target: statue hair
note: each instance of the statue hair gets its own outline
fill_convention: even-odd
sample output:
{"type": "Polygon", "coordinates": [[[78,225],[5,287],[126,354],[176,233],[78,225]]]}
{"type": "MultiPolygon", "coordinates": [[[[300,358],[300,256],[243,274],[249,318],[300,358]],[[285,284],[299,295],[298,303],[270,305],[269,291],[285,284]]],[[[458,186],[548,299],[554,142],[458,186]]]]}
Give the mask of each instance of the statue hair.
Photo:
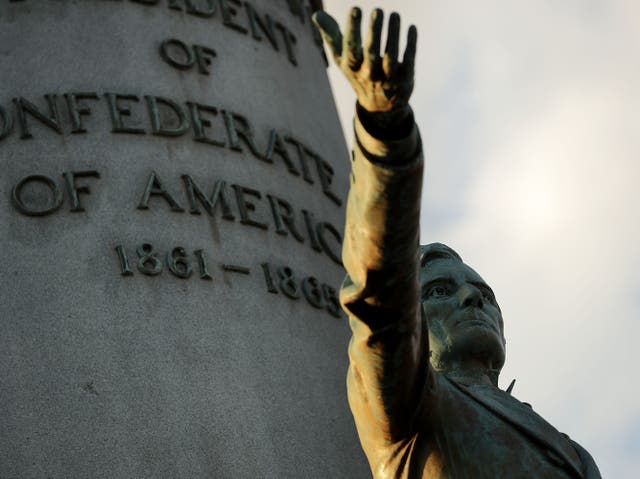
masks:
{"type": "Polygon", "coordinates": [[[449,259],[463,263],[461,256],[454,250],[448,246],[441,243],[432,243],[425,245],[420,245],[420,266],[425,267],[428,263],[437,259],[449,259]]]}

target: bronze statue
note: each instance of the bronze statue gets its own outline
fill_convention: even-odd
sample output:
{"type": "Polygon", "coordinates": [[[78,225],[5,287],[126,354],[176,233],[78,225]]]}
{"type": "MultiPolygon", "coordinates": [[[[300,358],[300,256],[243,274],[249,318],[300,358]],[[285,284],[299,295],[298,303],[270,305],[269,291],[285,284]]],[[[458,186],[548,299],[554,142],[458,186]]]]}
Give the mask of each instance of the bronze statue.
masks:
{"type": "Polygon", "coordinates": [[[341,291],[341,302],[348,315],[353,334],[349,349],[348,396],[360,438],[375,478],[467,478],[471,479],[564,478],[601,478],[596,464],[586,451],[535,413],[530,406],[498,388],[498,375],[506,357],[502,315],[490,286],[451,249],[441,244],[419,246],[419,221],[423,160],[419,134],[408,102],[412,92],[417,35],[415,27],[410,27],[403,61],[399,61],[400,18],[396,12],[390,16],[385,54],[380,56],[383,11],[374,10],[368,38],[363,47],[360,34],[361,12],[356,7],[351,11],[344,39],[336,22],[326,12],[318,12],[314,18],[340,67],[356,91],[358,100],[355,123],[356,134],[343,254],[347,275],[341,291]]]}

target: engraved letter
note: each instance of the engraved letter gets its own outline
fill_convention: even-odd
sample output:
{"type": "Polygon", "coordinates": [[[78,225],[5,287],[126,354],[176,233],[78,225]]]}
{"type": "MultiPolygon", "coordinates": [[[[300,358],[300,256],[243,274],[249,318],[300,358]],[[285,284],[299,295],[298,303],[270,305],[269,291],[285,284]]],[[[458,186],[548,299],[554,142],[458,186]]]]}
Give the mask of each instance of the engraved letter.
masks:
{"type": "Polygon", "coordinates": [[[261,193],[255,190],[237,185],[232,185],[235,191],[236,200],[241,220],[240,223],[266,230],[268,229],[268,225],[257,221],[249,217],[249,213],[256,211],[256,205],[245,198],[245,194],[259,199],[262,197],[261,193]]]}
{"type": "Polygon", "coordinates": [[[4,140],[11,132],[13,128],[13,118],[10,112],[8,112],[0,106],[0,119],[2,122],[2,127],[0,130],[0,141],[4,140]]]}
{"type": "Polygon", "coordinates": [[[207,137],[205,129],[212,126],[212,124],[210,120],[202,118],[201,113],[204,112],[208,112],[216,116],[218,112],[215,107],[188,102],[194,133],[194,141],[223,147],[225,146],[225,140],[218,140],[207,137]]]}
{"type": "MultiPolygon", "coordinates": [[[[63,200],[62,193],[54,180],[49,177],[41,175],[32,175],[22,179],[12,190],[12,202],[15,208],[21,213],[28,216],[46,216],[58,210],[62,204],[63,200]],[[33,209],[33,206],[25,204],[23,197],[23,188],[30,183],[39,183],[45,185],[50,192],[53,200],[49,205],[42,209],[33,209]]],[[[41,199],[41,195],[37,190],[31,193],[31,199],[36,201],[41,199]]]]}
{"type": "Polygon", "coordinates": [[[320,243],[325,253],[338,265],[343,265],[340,257],[340,253],[342,242],[342,238],[338,230],[332,225],[326,222],[317,223],[316,229],[320,243]],[[333,236],[338,245],[337,250],[331,248],[328,243],[325,234],[327,231],[333,236]]]}
{"type": "Polygon", "coordinates": [[[297,62],[293,46],[297,41],[295,35],[288,30],[285,26],[278,22],[275,26],[281,31],[284,41],[289,61],[295,66],[297,66],[297,62]]]}
{"type": "MultiPolygon", "coordinates": [[[[200,4],[204,3],[206,6],[195,6],[193,0],[184,0],[186,7],[187,13],[196,16],[204,18],[209,18],[214,16],[216,12],[216,7],[215,0],[200,0],[200,4]]],[[[169,7],[176,10],[182,10],[182,8],[177,4],[180,3],[176,0],[170,0],[169,7]]]]}
{"type": "Polygon", "coordinates": [[[82,120],[82,115],[88,115],[91,113],[91,109],[87,106],[82,106],[79,101],[91,99],[96,100],[100,99],[95,92],[82,93],[78,92],[79,93],[69,93],[64,95],[67,103],[70,121],[72,126],[71,133],[85,133],[88,131],[83,127],[82,120]]]}
{"type": "Polygon", "coordinates": [[[224,116],[225,124],[229,141],[229,145],[231,150],[242,152],[243,151],[240,145],[240,140],[243,140],[249,148],[253,155],[262,160],[264,160],[264,158],[258,150],[250,124],[246,118],[239,114],[238,114],[224,110],[222,112],[224,116]]]}
{"type": "Polygon", "coordinates": [[[313,249],[318,252],[322,252],[323,250],[320,244],[318,236],[315,225],[315,220],[313,214],[306,210],[302,210],[303,217],[305,221],[305,225],[310,239],[310,244],[313,249]]]}
{"type": "Polygon", "coordinates": [[[300,242],[304,242],[304,238],[297,229],[295,222],[295,216],[292,206],[286,201],[271,195],[267,195],[269,200],[276,228],[276,233],[287,237],[289,232],[300,242]]]}
{"type": "Polygon", "coordinates": [[[214,216],[216,206],[219,202],[222,209],[222,217],[233,222],[235,218],[231,210],[226,184],[223,180],[216,181],[210,199],[204,194],[189,175],[181,175],[185,185],[190,206],[190,213],[194,215],[200,215],[201,213],[197,205],[197,200],[201,203],[210,216],[214,216]]]}
{"type": "Polygon", "coordinates": [[[212,49],[205,46],[198,45],[194,45],[193,49],[195,54],[197,64],[198,64],[198,72],[205,75],[209,75],[210,71],[208,67],[212,64],[212,58],[215,58],[217,55],[216,51],[212,49]]]}
{"type": "Polygon", "coordinates": [[[128,127],[124,125],[123,117],[127,117],[131,116],[131,111],[130,107],[120,104],[120,101],[131,101],[138,102],[139,98],[135,95],[125,95],[113,93],[106,93],[105,96],[107,98],[109,105],[109,110],[112,122],[112,133],[122,133],[143,134],[145,133],[144,129],[128,127]]]}
{"type": "Polygon", "coordinates": [[[255,9],[249,2],[245,2],[245,7],[249,20],[249,24],[252,35],[254,39],[261,41],[262,37],[258,31],[258,26],[266,36],[274,49],[278,52],[279,48],[272,18],[267,14],[265,14],[265,20],[262,21],[255,9]]]}
{"type": "Polygon", "coordinates": [[[233,19],[237,14],[237,9],[229,5],[229,2],[241,7],[242,3],[238,0],[219,0],[220,9],[223,19],[223,24],[228,27],[236,30],[242,33],[247,33],[248,30],[244,27],[234,22],[233,19]]]}
{"type": "Polygon", "coordinates": [[[314,157],[315,157],[318,173],[324,194],[328,197],[336,204],[341,207],[343,201],[338,197],[331,190],[331,186],[334,173],[334,170],[331,165],[321,158],[319,155],[315,154],[314,157]]]}
{"type": "Polygon", "coordinates": [[[75,178],[84,178],[89,177],[100,178],[100,173],[94,170],[89,171],[75,172],[64,172],[63,175],[66,183],[67,191],[71,200],[71,212],[81,212],[86,211],[80,202],[79,195],[81,193],[86,194],[90,194],[90,187],[86,185],[77,186],[75,182],[75,178]]]}
{"type": "Polygon", "coordinates": [[[285,141],[295,146],[299,161],[302,171],[303,178],[307,183],[312,184],[314,183],[313,179],[310,173],[307,160],[309,156],[314,157],[313,153],[300,142],[292,137],[285,137],[285,141]]]}
{"type": "Polygon", "coordinates": [[[216,7],[215,0],[201,0],[201,3],[203,3],[207,6],[199,7],[193,6],[193,0],[186,0],[187,13],[204,18],[208,18],[214,16],[216,12],[216,7]]]}
{"type": "Polygon", "coordinates": [[[40,112],[36,106],[25,99],[21,97],[13,99],[17,109],[17,115],[21,130],[21,139],[25,139],[32,138],[32,134],[29,131],[25,113],[29,113],[35,118],[39,120],[45,125],[62,135],[63,133],[59,120],[59,116],[55,94],[48,94],[44,96],[48,103],[49,109],[49,117],[40,112]]]}
{"type": "Polygon", "coordinates": [[[196,59],[193,50],[188,45],[177,39],[169,39],[161,43],[160,48],[160,54],[165,62],[178,69],[183,70],[187,70],[193,67],[196,59]]]}
{"type": "Polygon", "coordinates": [[[268,148],[264,156],[264,160],[270,163],[273,163],[273,158],[274,154],[278,154],[282,158],[286,165],[289,172],[297,177],[300,174],[293,164],[290,158],[287,150],[278,134],[275,130],[272,130],[270,136],[268,148]]]}
{"type": "Polygon", "coordinates": [[[183,135],[189,129],[189,123],[186,115],[181,106],[173,101],[166,98],[153,96],[145,96],[148,106],[150,116],[153,135],[162,136],[175,137],[183,135]],[[166,112],[163,116],[158,105],[162,105],[166,107],[164,110],[166,112]],[[170,125],[165,124],[170,122],[170,125]]]}
{"type": "Polygon", "coordinates": [[[148,203],[151,196],[160,196],[164,198],[170,206],[172,211],[177,212],[182,212],[184,211],[170,194],[164,187],[161,181],[155,172],[152,171],[137,209],[144,210],[149,209],[148,203]]]}
{"type": "Polygon", "coordinates": [[[303,6],[301,0],[287,0],[287,4],[289,5],[289,9],[291,13],[299,17],[303,24],[305,21],[305,15],[303,6]]]}

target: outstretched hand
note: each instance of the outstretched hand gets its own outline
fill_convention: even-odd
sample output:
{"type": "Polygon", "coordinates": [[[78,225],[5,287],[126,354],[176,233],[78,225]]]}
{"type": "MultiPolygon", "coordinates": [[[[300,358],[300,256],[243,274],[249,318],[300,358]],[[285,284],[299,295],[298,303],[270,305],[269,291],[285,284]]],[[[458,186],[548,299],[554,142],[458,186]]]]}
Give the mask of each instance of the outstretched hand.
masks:
{"type": "Polygon", "coordinates": [[[314,14],[314,19],[337,64],[354,88],[360,105],[369,112],[389,112],[407,107],[414,85],[414,69],[417,39],[417,30],[414,25],[409,28],[406,48],[402,63],[399,62],[400,16],[395,12],[390,15],[387,40],[384,56],[381,56],[381,40],[384,16],[382,10],[376,9],[372,12],[369,32],[363,49],[361,34],[361,26],[362,14],[359,8],[353,7],[348,18],[346,32],[343,36],[337,23],[332,17],[322,10],[314,14]]]}

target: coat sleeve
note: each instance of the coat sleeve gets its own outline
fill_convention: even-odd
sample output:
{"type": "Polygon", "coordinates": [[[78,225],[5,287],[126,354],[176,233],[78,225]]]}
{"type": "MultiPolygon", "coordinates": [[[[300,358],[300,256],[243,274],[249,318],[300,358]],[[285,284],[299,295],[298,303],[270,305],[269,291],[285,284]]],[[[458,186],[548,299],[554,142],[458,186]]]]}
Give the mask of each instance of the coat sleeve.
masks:
{"type": "Polygon", "coordinates": [[[408,137],[394,141],[380,141],[371,136],[356,116],[355,124],[356,136],[352,165],[343,250],[343,261],[348,274],[341,288],[341,303],[348,316],[353,335],[349,347],[350,365],[347,380],[349,402],[365,452],[369,455],[368,449],[389,445],[406,438],[411,434],[416,413],[428,398],[426,392],[431,373],[428,358],[428,338],[421,321],[419,275],[419,225],[423,164],[419,134],[415,122],[408,137]]]}

